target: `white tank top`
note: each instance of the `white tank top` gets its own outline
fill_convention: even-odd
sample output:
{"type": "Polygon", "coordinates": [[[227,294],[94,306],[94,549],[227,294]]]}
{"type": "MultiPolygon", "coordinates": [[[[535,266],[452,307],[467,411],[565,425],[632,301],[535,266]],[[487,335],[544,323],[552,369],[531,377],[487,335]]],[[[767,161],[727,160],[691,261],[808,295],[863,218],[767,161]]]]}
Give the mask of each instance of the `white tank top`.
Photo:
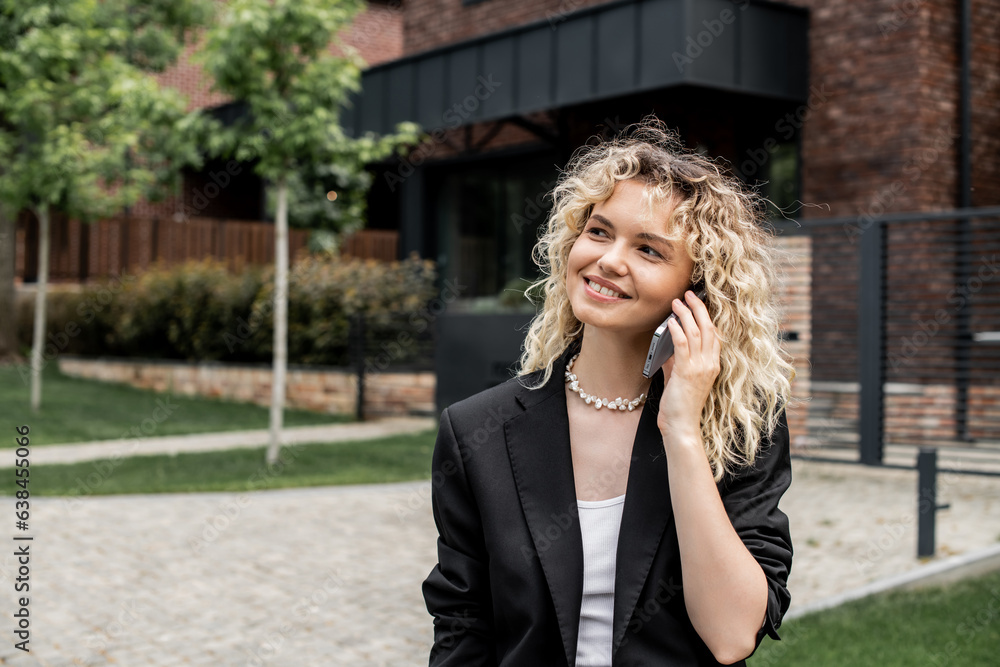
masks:
{"type": "Polygon", "coordinates": [[[578,501],[583,550],[584,571],[576,663],[577,667],[610,667],[612,654],[614,597],[614,587],[618,538],[625,494],[614,498],[598,501],[578,501]]]}

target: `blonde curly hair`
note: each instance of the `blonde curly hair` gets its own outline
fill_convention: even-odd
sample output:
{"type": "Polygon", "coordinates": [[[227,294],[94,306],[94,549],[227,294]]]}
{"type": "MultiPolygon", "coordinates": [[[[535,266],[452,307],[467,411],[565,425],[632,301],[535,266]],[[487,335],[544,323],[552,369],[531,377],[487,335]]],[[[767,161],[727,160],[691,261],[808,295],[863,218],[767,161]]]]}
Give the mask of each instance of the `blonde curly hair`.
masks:
{"type": "Polygon", "coordinates": [[[545,302],[531,323],[519,363],[518,378],[545,369],[539,384],[527,388],[538,389],[550,380],[554,362],[583,332],[583,324],[574,315],[567,293],[566,274],[569,251],[583,230],[595,204],[610,198],[618,182],[633,179],[645,183],[645,197],[650,204],[677,202],[669,220],[674,232],[686,239],[685,247],[694,264],[692,284],[702,283],[707,291],[706,305],[721,342],[721,368],[701,417],[703,442],[716,481],[743,466],[752,464],[764,437],[770,438],[790,397],[791,383],[796,373],[779,338],[780,315],[773,290],[777,277],[773,232],[764,224],[762,198],[722,172],[711,160],[684,148],[675,134],[653,115],[621,131],[615,138],[577,149],[550,195],[554,203],[543,232],[531,254],[543,274],[525,293],[532,300],[532,291],[541,290],[545,302]]]}

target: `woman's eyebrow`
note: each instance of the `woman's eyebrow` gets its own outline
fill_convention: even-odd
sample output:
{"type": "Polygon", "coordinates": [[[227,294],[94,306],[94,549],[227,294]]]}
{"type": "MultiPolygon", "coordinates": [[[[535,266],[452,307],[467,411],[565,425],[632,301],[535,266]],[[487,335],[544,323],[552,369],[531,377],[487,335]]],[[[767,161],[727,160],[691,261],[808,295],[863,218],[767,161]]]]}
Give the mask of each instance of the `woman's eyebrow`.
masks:
{"type": "MultiPolygon", "coordinates": [[[[672,248],[674,243],[665,237],[647,232],[641,232],[635,235],[643,239],[657,242],[668,248],[672,248]]],[[[615,231],[615,226],[611,221],[602,215],[598,214],[592,214],[590,218],[603,224],[613,231],[615,231]]]]}

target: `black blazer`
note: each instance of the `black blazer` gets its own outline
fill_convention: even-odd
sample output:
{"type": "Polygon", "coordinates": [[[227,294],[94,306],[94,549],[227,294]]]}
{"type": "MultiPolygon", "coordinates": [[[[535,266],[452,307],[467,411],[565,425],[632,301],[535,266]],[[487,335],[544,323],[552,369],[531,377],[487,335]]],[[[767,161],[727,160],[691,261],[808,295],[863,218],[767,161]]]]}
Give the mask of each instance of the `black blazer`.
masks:
{"type": "MultiPolygon", "coordinates": [[[[528,390],[520,382],[535,384],[542,372],[511,380],[451,405],[442,412],[432,464],[433,515],[438,529],[438,562],[421,588],[428,609],[434,618],[434,642],[429,665],[480,665],[574,667],[583,579],[582,545],[572,465],[564,380],[566,360],[580,348],[578,338],[555,363],[551,379],[542,389],[528,390]]],[[[618,544],[613,617],[613,665],[719,665],[691,624],[684,605],[678,537],[672,515],[664,448],[656,422],[663,381],[662,369],[653,378],[634,442],[618,544]]],[[[777,503],[791,481],[787,424],[783,413],[771,445],[762,450],[753,467],[719,482],[721,497],[735,529],[765,573],[769,589],[766,620],[757,637],[758,646],[765,633],[778,640],[776,630],[791,600],[786,587],[792,553],[788,522],[777,503]]]]}

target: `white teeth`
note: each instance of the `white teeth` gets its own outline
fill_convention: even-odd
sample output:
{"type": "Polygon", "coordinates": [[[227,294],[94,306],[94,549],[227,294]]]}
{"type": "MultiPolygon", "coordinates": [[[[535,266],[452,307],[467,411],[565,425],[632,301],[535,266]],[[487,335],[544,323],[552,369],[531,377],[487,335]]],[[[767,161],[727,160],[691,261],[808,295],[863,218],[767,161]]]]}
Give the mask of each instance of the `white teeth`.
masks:
{"type": "Polygon", "coordinates": [[[621,294],[616,292],[606,287],[599,285],[593,281],[588,279],[588,284],[596,291],[604,295],[619,298],[626,298],[621,294]]]}

